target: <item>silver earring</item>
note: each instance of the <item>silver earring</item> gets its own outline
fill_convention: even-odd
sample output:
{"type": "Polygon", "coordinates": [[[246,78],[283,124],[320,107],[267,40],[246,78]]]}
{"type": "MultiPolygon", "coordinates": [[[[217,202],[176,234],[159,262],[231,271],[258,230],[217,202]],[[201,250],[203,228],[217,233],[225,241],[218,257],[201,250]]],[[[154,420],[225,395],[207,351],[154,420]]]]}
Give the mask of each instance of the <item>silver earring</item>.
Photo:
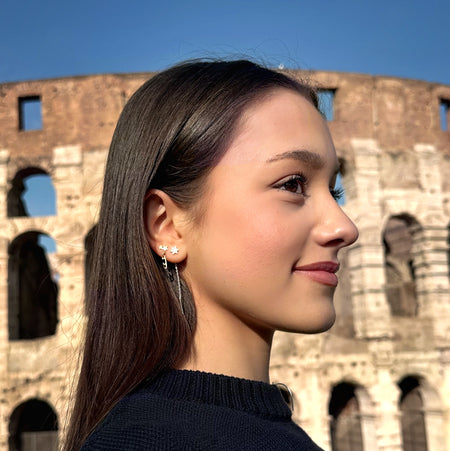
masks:
{"type": "Polygon", "coordinates": [[[163,251],[162,260],[162,264],[164,269],[166,270],[168,269],[167,260],[165,255],[167,250],[168,250],[168,246],[164,245],[160,245],[159,248],[159,249],[163,251]]]}
{"type": "Polygon", "coordinates": [[[279,390],[283,398],[286,403],[290,408],[293,413],[294,409],[294,398],[291,390],[286,384],[282,383],[276,383],[272,384],[272,385],[276,386],[279,390]]]}
{"type": "MultiPolygon", "coordinates": [[[[175,262],[174,266],[175,270],[176,280],[178,295],[178,299],[181,310],[184,316],[184,310],[182,301],[181,284],[178,268],[177,264],[175,262]]],[[[169,279],[173,282],[173,277],[172,273],[168,269],[168,265],[165,253],[168,249],[168,245],[159,245],[159,249],[163,251],[162,259],[162,263],[163,267],[167,272],[169,279]]],[[[179,250],[176,246],[172,246],[170,250],[172,255],[178,254],[179,250]]]]}
{"type": "Polygon", "coordinates": [[[181,310],[184,316],[184,310],[182,300],[181,287],[181,283],[177,264],[175,264],[175,270],[177,282],[178,295],[178,299],[181,310]]]}

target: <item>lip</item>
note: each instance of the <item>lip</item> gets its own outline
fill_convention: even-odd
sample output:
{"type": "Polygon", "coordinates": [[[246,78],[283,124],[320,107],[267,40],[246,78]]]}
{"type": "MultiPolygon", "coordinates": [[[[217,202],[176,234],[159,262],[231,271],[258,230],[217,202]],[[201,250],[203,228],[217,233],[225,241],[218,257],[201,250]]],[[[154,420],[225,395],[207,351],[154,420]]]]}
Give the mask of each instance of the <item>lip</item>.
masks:
{"type": "Polygon", "coordinates": [[[340,265],[336,262],[330,261],[323,261],[297,267],[294,267],[294,271],[302,274],[319,283],[330,286],[337,286],[338,282],[338,279],[335,273],[338,271],[340,265]]]}

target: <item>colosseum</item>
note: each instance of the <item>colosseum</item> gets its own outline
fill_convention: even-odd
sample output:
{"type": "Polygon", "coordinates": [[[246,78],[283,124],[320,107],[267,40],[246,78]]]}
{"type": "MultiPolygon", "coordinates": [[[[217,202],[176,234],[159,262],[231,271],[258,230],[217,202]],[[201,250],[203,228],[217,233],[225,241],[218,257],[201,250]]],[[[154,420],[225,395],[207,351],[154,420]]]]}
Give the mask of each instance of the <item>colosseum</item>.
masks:
{"type": "MultiPolygon", "coordinates": [[[[360,239],[342,255],[341,282],[334,298],[339,319],[329,332],[312,336],[281,334],[276,337],[272,362],[272,380],[286,383],[294,394],[294,419],[327,451],[441,451],[450,450],[450,310],[449,285],[450,161],[450,86],[407,79],[343,73],[291,71],[294,76],[306,76],[318,82],[320,96],[329,100],[327,118],[342,165],[341,178],[346,194],[343,208],[360,228],[360,239]]],[[[115,123],[126,100],[152,73],[98,75],[0,84],[0,450],[54,450],[61,441],[72,387],[70,375],[76,370],[79,345],[84,322],[83,294],[92,248],[90,237],[96,223],[105,159],[115,123]],[[38,175],[46,177],[54,190],[54,215],[30,214],[31,206],[24,201],[27,181],[38,175]],[[27,106],[33,104],[40,120],[31,126],[27,106]],[[41,237],[54,239],[55,249],[45,250],[41,237]]]]}

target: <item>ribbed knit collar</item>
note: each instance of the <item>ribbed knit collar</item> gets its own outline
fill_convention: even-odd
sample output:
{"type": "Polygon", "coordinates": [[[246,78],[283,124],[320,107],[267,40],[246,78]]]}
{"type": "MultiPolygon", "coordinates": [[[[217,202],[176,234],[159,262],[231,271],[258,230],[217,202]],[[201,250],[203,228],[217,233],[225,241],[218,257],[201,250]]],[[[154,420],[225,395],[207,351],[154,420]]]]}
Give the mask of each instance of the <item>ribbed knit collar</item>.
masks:
{"type": "Polygon", "coordinates": [[[142,386],[154,393],[172,399],[188,401],[195,401],[218,406],[226,407],[265,417],[287,419],[291,419],[291,410],[284,400],[278,388],[271,384],[228,376],[189,370],[170,370],[158,376],[153,380],[146,380],[142,386]]]}

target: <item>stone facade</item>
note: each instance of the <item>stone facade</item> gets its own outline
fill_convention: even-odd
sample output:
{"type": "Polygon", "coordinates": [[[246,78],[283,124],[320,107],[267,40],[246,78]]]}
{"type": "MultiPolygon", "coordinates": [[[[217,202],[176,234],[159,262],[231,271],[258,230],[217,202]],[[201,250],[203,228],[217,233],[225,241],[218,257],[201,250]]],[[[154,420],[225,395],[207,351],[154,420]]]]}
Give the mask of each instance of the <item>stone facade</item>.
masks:
{"type": "MultiPolygon", "coordinates": [[[[382,451],[411,450],[408,434],[419,434],[410,440],[426,440],[420,449],[436,451],[450,450],[450,310],[449,287],[450,157],[450,115],[447,110],[447,127],[441,125],[439,107],[450,103],[450,86],[396,78],[326,72],[291,72],[334,92],[334,118],[329,124],[340,160],[347,201],[343,208],[359,227],[360,237],[357,243],[343,253],[340,281],[335,300],[338,318],[334,327],[327,333],[311,336],[278,334],[274,344],[271,379],[286,383],[295,395],[294,417],[324,449],[382,451]]],[[[96,222],[105,160],[114,125],[127,98],[152,74],[103,75],[3,84],[0,89],[0,449],[51,449],[57,435],[50,426],[37,433],[30,416],[49,412],[56,417],[59,431],[64,427],[71,392],[70,376],[76,367],[81,334],[84,325],[83,298],[87,235],[96,222]],[[49,265],[57,271],[57,305],[53,308],[57,316],[56,332],[50,327],[33,338],[24,338],[18,304],[23,297],[23,269],[18,262],[25,243],[33,248],[35,232],[45,234],[55,239],[57,247],[49,265]],[[57,215],[48,217],[16,216],[9,205],[16,180],[38,172],[50,175],[56,192],[57,215]],[[19,99],[38,96],[42,106],[42,130],[20,131],[19,99]]]]}

